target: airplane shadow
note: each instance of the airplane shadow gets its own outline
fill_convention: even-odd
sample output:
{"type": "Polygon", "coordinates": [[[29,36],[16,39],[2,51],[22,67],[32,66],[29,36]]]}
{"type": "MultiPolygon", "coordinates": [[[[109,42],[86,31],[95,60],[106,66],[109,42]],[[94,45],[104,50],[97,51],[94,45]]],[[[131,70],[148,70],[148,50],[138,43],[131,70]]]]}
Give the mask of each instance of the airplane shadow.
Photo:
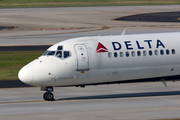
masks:
{"type": "Polygon", "coordinates": [[[161,92],[150,92],[138,93],[134,93],[120,94],[116,94],[102,95],[86,96],[76,97],[72,97],[66,98],[56,99],[55,101],[70,100],[84,100],[88,99],[86,100],[93,99],[103,99],[118,98],[124,98],[139,97],[143,97],[158,96],[167,96],[176,95],[180,95],[180,91],[165,91],[161,92]]]}

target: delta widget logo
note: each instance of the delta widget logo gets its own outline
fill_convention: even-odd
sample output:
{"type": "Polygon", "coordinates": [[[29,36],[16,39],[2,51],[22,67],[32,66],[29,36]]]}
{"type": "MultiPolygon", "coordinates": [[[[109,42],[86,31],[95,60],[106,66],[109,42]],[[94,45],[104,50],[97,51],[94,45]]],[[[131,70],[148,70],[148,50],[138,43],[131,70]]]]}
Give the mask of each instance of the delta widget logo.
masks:
{"type": "Polygon", "coordinates": [[[104,45],[99,42],[96,50],[96,53],[107,52],[108,52],[108,50],[104,45]]]}

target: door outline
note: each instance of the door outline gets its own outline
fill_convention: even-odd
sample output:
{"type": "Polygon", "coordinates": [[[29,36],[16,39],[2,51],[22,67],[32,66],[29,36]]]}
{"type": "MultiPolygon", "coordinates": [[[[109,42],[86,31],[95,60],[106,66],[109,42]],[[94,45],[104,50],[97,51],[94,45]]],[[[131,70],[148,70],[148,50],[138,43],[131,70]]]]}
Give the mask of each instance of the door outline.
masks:
{"type": "Polygon", "coordinates": [[[86,71],[90,70],[89,67],[89,58],[87,48],[85,44],[75,44],[74,46],[76,53],[77,60],[76,58],[77,62],[77,67],[76,71],[86,71]]]}

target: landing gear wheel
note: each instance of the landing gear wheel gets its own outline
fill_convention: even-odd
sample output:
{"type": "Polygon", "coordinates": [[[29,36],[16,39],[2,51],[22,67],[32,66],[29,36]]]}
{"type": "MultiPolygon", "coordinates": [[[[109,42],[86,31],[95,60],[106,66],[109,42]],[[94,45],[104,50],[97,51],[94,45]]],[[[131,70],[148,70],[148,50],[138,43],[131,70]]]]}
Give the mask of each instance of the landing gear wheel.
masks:
{"type": "Polygon", "coordinates": [[[46,92],[46,94],[45,92],[43,96],[44,100],[49,101],[54,101],[55,99],[54,100],[54,95],[50,92],[46,92]]]}

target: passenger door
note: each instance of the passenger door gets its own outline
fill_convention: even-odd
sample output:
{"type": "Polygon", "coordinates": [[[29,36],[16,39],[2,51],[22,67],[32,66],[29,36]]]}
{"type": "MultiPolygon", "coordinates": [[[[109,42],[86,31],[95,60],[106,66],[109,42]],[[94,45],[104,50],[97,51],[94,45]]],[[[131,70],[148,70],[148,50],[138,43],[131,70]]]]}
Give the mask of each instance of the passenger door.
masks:
{"type": "Polygon", "coordinates": [[[77,57],[77,69],[75,70],[80,71],[88,71],[89,69],[89,59],[87,49],[85,45],[83,44],[76,44],[75,47],[75,49],[77,57]]]}

